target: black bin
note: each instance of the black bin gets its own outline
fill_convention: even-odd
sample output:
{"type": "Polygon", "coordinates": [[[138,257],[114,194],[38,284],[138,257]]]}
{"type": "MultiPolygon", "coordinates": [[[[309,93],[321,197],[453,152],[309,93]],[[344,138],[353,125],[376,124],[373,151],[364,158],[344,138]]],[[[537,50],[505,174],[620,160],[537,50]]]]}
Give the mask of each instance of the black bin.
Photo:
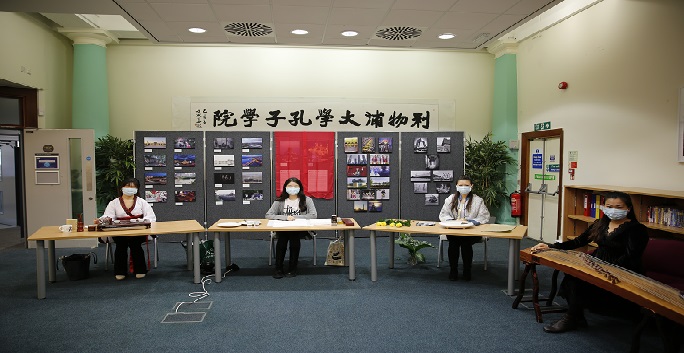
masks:
{"type": "Polygon", "coordinates": [[[89,278],[89,268],[91,257],[93,258],[95,265],[97,262],[97,258],[95,253],[92,252],[87,254],[74,254],[60,257],[60,259],[69,279],[73,281],[85,279],[89,278]]]}

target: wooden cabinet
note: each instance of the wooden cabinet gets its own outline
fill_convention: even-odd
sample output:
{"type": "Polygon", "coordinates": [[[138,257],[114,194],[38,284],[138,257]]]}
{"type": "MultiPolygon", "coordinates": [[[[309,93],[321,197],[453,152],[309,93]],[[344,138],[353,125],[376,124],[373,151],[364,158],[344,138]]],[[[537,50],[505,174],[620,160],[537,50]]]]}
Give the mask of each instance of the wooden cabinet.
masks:
{"type": "Polygon", "coordinates": [[[599,194],[609,191],[620,191],[629,194],[632,200],[637,219],[649,229],[649,235],[653,237],[664,237],[684,240],[684,228],[669,226],[648,222],[648,208],[654,206],[662,206],[676,208],[684,211],[684,191],[675,191],[630,187],[623,187],[603,185],[595,185],[583,186],[574,185],[564,187],[563,233],[563,241],[574,238],[587,229],[589,225],[595,221],[594,217],[584,216],[584,194],[599,194]]]}

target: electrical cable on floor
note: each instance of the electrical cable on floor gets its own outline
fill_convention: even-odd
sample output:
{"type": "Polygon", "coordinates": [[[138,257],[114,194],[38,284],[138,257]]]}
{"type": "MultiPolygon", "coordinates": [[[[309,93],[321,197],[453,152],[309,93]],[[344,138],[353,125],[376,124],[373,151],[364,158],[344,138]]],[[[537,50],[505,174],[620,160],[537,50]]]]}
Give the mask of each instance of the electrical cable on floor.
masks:
{"type": "MultiPolygon", "coordinates": [[[[215,277],[215,273],[210,275],[204,276],[201,280],[202,287],[203,291],[201,292],[193,292],[189,293],[189,297],[196,299],[191,302],[181,302],[176,306],[175,311],[177,313],[182,304],[192,304],[197,302],[209,296],[210,295],[206,288],[206,285],[211,283],[211,277],[215,277]]],[[[228,267],[227,271],[223,273],[222,278],[224,278],[231,272],[239,270],[239,266],[233,263],[228,267]]]]}

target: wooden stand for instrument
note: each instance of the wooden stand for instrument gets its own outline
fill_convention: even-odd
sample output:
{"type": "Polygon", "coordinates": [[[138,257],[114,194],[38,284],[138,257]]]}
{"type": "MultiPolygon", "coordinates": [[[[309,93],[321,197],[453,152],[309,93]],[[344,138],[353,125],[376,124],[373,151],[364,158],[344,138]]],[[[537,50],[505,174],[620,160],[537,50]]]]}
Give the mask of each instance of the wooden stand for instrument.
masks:
{"type": "Polygon", "coordinates": [[[525,264],[525,268],[520,277],[519,284],[518,294],[512,305],[512,309],[517,309],[521,302],[532,302],[537,322],[542,323],[543,321],[543,313],[557,313],[567,311],[567,308],[562,306],[554,305],[553,302],[557,292],[557,286],[559,270],[554,270],[552,277],[552,287],[548,297],[539,297],[539,282],[536,268],[536,264],[532,261],[526,260],[521,257],[521,261],[525,264]],[[531,296],[525,296],[526,279],[530,271],[532,274],[532,280],[533,284],[531,296]],[[546,301],[546,306],[543,307],[539,305],[539,300],[546,301]]]}

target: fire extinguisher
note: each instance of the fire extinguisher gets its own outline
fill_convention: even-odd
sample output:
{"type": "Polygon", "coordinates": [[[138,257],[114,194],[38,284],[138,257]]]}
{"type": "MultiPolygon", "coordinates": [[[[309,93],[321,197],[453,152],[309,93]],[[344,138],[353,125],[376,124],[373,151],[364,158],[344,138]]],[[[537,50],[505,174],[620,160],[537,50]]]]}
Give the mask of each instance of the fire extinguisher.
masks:
{"type": "Polygon", "coordinates": [[[514,217],[520,217],[522,213],[522,200],[521,196],[523,196],[518,191],[514,191],[510,196],[511,202],[511,216],[514,217]]]}

